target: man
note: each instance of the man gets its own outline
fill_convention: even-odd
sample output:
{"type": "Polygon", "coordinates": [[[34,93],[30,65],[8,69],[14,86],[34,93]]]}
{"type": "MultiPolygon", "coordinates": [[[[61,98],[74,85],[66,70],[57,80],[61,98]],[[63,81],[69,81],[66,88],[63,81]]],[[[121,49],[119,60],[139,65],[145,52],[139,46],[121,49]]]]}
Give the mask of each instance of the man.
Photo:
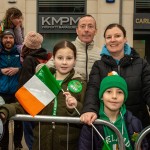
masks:
{"type": "MultiPolygon", "coordinates": [[[[84,15],[79,19],[78,24],[76,30],[77,35],[76,40],[72,42],[76,47],[77,49],[77,58],[75,68],[75,70],[79,72],[84,75],[87,81],[88,81],[88,76],[92,67],[92,66],[95,61],[100,59],[100,48],[98,48],[95,44],[93,39],[97,32],[96,21],[93,16],[89,15],[84,15]]],[[[48,61],[47,66],[50,67],[54,66],[52,60],[52,59],[48,61]]],[[[42,64],[41,64],[37,66],[36,71],[37,71],[41,68],[42,64]]]]}
{"type": "MultiPolygon", "coordinates": [[[[0,45],[0,86],[0,95],[4,100],[6,104],[9,103],[15,102],[16,101],[15,97],[15,93],[17,89],[18,83],[18,76],[19,68],[21,67],[19,50],[15,44],[15,38],[14,33],[12,29],[7,29],[3,32],[0,45]]],[[[22,122],[16,121],[14,123],[14,144],[16,149],[22,148],[21,142],[22,138],[23,131],[22,126],[22,122]]],[[[8,150],[9,140],[9,135],[8,126],[9,122],[7,121],[5,125],[4,124],[5,128],[4,135],[0,143],[1,150],[8,150]]]]}
{"type": "Polygon", "coordinates": [[[92,66],[95,61],[100,59],[100,47],[99,49],[96,45],[95,47],[94,41],[93,39],[97,32],[96,21],[93,16],[89,15],[85,15],[79,19],[78,24],[76,30],[77,36],[75,41],[73,41],[73,43],[76,47],[77,49],[77,59],[75,69],[79,72],[83,73],[85,75],[87,82],[88,80],[88,76],[91,70],[92,66]]]}

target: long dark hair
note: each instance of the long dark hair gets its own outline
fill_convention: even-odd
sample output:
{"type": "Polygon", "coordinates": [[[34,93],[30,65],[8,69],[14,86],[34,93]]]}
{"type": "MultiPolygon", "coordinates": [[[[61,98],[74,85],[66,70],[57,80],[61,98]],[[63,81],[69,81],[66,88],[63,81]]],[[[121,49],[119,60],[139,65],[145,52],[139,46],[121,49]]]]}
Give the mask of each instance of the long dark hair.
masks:
{"type": "Polygon", "coordinates": [[[69,48],[73,51],[75,60],[76,58],[76,48],[74,44],[69,41],[65,40],[63,40],[59,42],[54,46],[53,51],[53,57],[55,57],[56,53],[59,49],[68,47],[69,48]]]}
{"type": "Polygon", "coordinates": [[[113,24],[109,24],[106,28],[104,32],[104,36],[103,34],[104,38],[105,38],[106,31],[109,29],[112,29],[114,27],[118,27],[123,33],[124,37],[126,37],[126,32],[125,28],[121,25],[117,23],[111,23],[113,24]]]}

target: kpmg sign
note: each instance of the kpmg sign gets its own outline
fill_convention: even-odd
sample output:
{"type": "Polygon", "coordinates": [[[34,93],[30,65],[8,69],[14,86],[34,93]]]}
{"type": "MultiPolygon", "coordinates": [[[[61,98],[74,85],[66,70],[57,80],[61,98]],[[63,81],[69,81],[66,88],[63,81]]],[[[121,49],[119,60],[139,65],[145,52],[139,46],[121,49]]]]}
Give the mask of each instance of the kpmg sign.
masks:
{"type": "Polygon", "coordinates": [[[135,14],[134,15],[134,29],[150,29],[150,15],[148,14],[141,13],[137,13],[135,14]]]}
{"type": "Polygon", "coordinates": [[[39,15],[38,22],[39,20],[38,25],[39,23],[38,27],[38,31],[41,33],[75,33],[77,25],[78,20],[80,19],[79,15],[54,15],[48,14],[50,15],[39,15]]]}
{"type": "Polygon", "coordinates": [[[38,14],[37,23],[38,32],[43,33],[75,33],[76,31],[77,23],[81,16],[85,15],[86,13],[86,5],[87,1],[85,0],[67,0],[67,3],[66,0],[37,0],[37,4],[38,8],[37,10],[38,14]]]}

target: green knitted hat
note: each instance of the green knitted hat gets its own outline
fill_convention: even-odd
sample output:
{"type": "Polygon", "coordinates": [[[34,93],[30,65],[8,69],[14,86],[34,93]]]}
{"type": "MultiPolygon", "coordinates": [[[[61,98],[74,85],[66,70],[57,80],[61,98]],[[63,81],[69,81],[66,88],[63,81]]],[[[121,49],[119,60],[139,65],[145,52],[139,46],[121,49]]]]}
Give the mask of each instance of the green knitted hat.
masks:
{"type": "Polygon", "coordinates": [[[112,72],[108,74],[108,76],[104,78],[101,82],[100,87],[99,96],[100,100],[103,96],[103,94],[107,89],[115,87],[121,89],[124,93],[125,98],[123,99],[126,101],[128,95],[128,91],[126,82],[122,77],[117,74],[117,72],[113,71],[112,72]]]}

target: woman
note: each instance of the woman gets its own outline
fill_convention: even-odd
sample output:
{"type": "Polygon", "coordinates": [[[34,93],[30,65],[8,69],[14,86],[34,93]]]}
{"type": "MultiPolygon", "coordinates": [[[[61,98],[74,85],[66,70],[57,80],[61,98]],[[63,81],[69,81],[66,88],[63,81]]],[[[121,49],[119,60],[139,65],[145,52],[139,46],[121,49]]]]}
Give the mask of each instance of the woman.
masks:
{"type": "Polygon", "coordinates": [[[90,125],[98,116],[97,115],[99,111],[99,107],[100,107],[98,95],[99,91],[99,86],[103,78],[106,77],[109,72],[114,71],[115,71],[126,80],[128,86],[128,90],[129,94],[127,102],[125,103],[128,110],[132,112],[135,116],[141,120],[143,127],[149,126],[150,122],[150,117],[147,109],[147,105],[150,109],[150,66],[146,60],[141,58],[137,52],[127,44],[126,32],[123,26],[113,23],[115,24],[112,24],[108,25],[104,33],[104,36],[106,44],[103,48],[101,54],[101,60],[96,61],[93,66],[90,74],[85,99],[85,101],[81,117],[81,121],[90,125]]]}

